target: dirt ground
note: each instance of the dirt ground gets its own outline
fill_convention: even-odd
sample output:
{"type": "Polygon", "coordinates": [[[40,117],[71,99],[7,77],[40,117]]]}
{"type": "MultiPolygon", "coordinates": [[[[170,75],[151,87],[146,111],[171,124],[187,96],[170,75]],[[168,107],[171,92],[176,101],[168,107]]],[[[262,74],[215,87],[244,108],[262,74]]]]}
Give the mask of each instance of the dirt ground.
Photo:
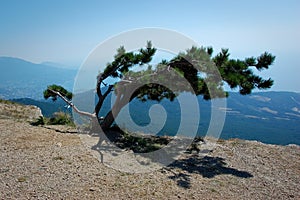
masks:
{"type": "Polygon", "coordinates": [[[213,151],[204,156],[200,156],[196,154],[184,154],[180,159],[168,166],[148,173],[129,173],[111,168],[101,163],[99,159],[95,158],[95,152],[83,143],[80,134],[66,127],[38,127],[32,126],[27,122],[28,118],[12,116],[0,106],[0,199],[6,200],[11,199],[300,199],[300,147],[295,145],[284,146],[268,145],[254,141],[247,141],[236,139],[219,141],[213,151]]]}

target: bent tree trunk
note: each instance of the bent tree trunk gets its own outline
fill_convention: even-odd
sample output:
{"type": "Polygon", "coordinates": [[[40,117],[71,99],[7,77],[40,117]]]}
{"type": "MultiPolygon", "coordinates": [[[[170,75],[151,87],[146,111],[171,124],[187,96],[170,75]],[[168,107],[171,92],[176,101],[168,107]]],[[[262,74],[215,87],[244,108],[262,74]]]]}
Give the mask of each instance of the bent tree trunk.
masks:
{"type": "Polygon", "coordinates": [[[116,117],[117,117],[120,112],[122,108],[134,99],[135,95],[132,95],[132,91],[128,87],[126,92],[126,90],[125,90],[117,94],[116,100],[114,104],[112,109],[108,112],[104,119],[100,124],[103,131],[105,131],[109,129],[112,125],[114,122],[116,117]]]}
{"type": "Polygon", "coordinates": [[[105,131],[109,129],[111,127],[119,113],[124,106],[129,103],[129,101],[126,95],[124,96],[123,94],[122,99],[120,96],[122,95],[118,95],[115,103],[114,104],[113,108],[109,111],[103,120],[100,124],[103,131],[105,131]]]}
{"type": "Polygon", "coordinates": [[[115,118],[112,111],[110,111],[103,120],[100,124],[102,130],[105,131],[109,129],[112,125],[114,122],[115,118]]]}

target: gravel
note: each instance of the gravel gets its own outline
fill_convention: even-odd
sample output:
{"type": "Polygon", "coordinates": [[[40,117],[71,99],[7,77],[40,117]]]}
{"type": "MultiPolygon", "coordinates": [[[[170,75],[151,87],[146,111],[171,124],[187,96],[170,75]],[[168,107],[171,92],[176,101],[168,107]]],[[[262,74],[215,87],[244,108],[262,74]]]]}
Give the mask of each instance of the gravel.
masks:
{"type": "MultiPolygon", "coordinates": [[[[18,119],[0,113],[0,199],[6,200],[11,199],[300,199],[300,147],[296,145],[281,146],[277,145],[269,145],[254,141],[246,141],[237,139],[225,140],[220,140],[214,149],[204,157],[196,154],[185,154],[178,160],[169,166],[147,173],[129,173],[114,169],[102,163],[96,158],[98,153],[82,142],[82,136],[70,128],[61,126],[51,127],[33,127],[26,120],[18,119]]],[[[89,139],[97,143],[97,137],[89,139]]]]}

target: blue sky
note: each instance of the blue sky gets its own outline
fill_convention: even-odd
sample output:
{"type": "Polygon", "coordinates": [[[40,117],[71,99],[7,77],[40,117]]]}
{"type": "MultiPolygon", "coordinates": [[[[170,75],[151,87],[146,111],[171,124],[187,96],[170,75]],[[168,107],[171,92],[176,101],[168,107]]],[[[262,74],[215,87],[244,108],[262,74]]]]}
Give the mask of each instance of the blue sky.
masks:
{"type": "Polygon", "coordinates": [[[9,56],[21,58],[36,63],[50,61],[78,67],[93,49],[101,42],[108,38],[121,32],[133,29],[147,27],[156,27],[169,29],[177,31],[190,37],[200,45],[213,46],[216,52],[223,47],[230,49],[232,57],[241,58],[259,55],[266,50],[277,56],[276,61],[271,69],[262,73],[264,77],[271,77],[276,81],[273,90],[288,91],[300,91],[299,65],[300,49],[300,11],[300,1],[295,0],[279,1],[269,1],[247,0],[235,1],[231,0],[225,1],[212,0],[208,1],[155,1],[98,1],[54,0],[0,0],[0,56],[9,56]]]}

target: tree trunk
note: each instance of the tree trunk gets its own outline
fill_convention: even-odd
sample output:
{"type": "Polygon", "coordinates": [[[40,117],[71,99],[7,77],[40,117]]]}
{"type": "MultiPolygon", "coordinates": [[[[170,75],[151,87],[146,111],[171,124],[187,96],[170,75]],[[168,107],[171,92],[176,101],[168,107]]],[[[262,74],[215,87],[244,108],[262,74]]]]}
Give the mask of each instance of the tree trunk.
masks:
{"type": "Polygon", "coordinates": [[[107,114],[104,119],[101,123],[101,127],[103,131],[107,130],[111,127],[122,108],[130,102],[133,98],[129,98],[131,97],[127,95],[131,93],[123,93],[123,96],[120,92],[117,96],[115,103],[113,106],[113,108],[107,114]]]}
{"type": "Polygon", "coordinates": [[[95,114],[97,118],[99,117],[99,113],[104,101],[104,100],[102,97],[100,100],[100,97],[95,107],[95,114]]]}
{"type": "Polygon", "coordinates": [[[99,117],[99,113],[106,98],[111,92],[114,86],[113,85],[109,85],[107,91],[102,95],[100,87],[101,86],[97,84],[97,89],[98,101],[95,107],[95,113],[97,117],[99,117]]]}
{"type": "Polygon", "coordinates": [[[115,119],[118,115],[122,107],[124,107],[126,105],[123,101],[118,99],[115,103],[113,107],[107,114],[104,119],[101,123],[101,127],[103,131],[105,131],[109,129],[112,125],[114,123],[115,119]]]}
{"type": "Polygon", "coordinates": [[[91,118],[91,128],[90,132],[93,134],[97,134],[101,132],[100,125],[97,117],[93,117],[95,118],[91,118]]]}
{"type": "Polygon", "coordinates": [[[104,119],[101,123],[101,127],[103,131],[107,131],[112,125],[115,119],[113,113],[112,109],[110,112],[109,110],[109,114],[108,112],[104,119]]]}

